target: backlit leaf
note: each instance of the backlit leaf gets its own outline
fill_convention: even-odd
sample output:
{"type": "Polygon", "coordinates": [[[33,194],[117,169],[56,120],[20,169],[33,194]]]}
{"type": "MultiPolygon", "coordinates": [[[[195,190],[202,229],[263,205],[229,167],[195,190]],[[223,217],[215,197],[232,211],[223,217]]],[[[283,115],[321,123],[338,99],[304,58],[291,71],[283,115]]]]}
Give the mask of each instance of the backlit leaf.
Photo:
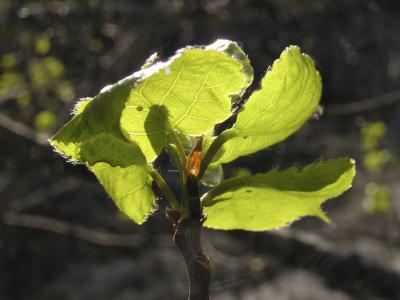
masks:
{"type": "Polygon", "coordinates": [[[252,70],[247,58],[237,44],[226,40],[220,40],[205,48],[186,48],[178,51],[176,55],[166,62],[153,64],[147,70],[153,74],[141,81],[130,93],[121,117],[121,128],[124,135],[128,140],[139,144],[148,161],[154,160],[165,145],[168,130],[178,129],[182,134],[196,136],[210,132],[216,124],[222,122],[231,115],[231,103],[243,94],[244,90],[250,83],[252,79],[252,70]]]}
{"type": "Polygon", "coordinates": [[[93,165],[98,162],[106,162],[113,166],[127,167],[133,164],[142,165],[146,163],[146,159],[138,145],[130,142],[125,139],[120,130],[119,121],[121,111],[132,87],[135,79],[129,77],[112,86],[104,90],[92,99],[88,98],[82,99],[75,108],[76,115],[62,128],[61,128],[51,140],[51,145],[59,152],[70,159],[74,161],[93,165]]]}
{"type": "Polygon", "coordinates": [[[206,47],[190,47],[179,50],[176,55],[165,62],[156,62],[148,64],[139,71],[113,85],[108,86],[92,99],[88,98],[83,101],[84,105],[75,110],[80,112],[52,138],[51,143],[60,153],[74,161],[92,164],[105,161],[113,166],[125,167],[131,164],[144,164],[154,161],[166,144],[168,131],[176,129],[187,135],[199,135],[211,131],[216,123],[223,121],[230,116],[231,102],[241,96],[252,79],[252,69],[246,56],[236,43],[225,40],[220,40],[206,47]],[[103,155],[100,161],[90,155],[95,152],[86,149],[95,150],[96,146],[101,150],[104,146],[111,149],[124,148],[114,153],[108,150],[108,158],[103,155]],[[121,155],[121,152],[125,154],[130,152],[131,156],[121,155]]]}
{"type": "Polygon", "coordinates": [[[125,168],[117,167],[113,167],[106,163],[97,163],[90,168],[121,211],[136,223],[140,224],[144,222],[154,209],[155,203],[155,196],[152,189],[152,177],[151,177],[148,166],[139,166],[133,165],[125,168]]]}
{"type": "Polygon", "coordinates": [[[311,165],[301,170],[293,167],[283,171],[276,170],[252,176],[235,177],[222,182],[203,197],[204,212],[207,216],[204,226],[217,229],[240,229],[252,231],[260,231],[282,227],[304,216],[316,216],[326,221],[329,221],[319,206],[326,200],[340,195],[350,187],[355,173],[355,164],[352,159],[344,159],[321,162],[311,165]]]}
{"type": "Polygon", "coordinates": [[[321,80],[312,60],[308,55],[302,53],[298,47],[290,46],[282,53],[280,59],[276,60],[261,82],[261,88],[252,94],[239,113],[235,125],[225,133],[232,137],[223,145],[214,158],[214,163],[227,163],[241,156],[254,153],[283,140],[298,130],[310,117],[316,111],[321,95],[321,80]]]}

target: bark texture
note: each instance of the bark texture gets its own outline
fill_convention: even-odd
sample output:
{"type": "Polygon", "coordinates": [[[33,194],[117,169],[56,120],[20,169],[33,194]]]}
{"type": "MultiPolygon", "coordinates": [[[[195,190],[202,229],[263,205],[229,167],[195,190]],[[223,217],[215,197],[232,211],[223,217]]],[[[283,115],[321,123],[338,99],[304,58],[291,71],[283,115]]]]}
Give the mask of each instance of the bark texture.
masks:
{"type": "Polygon", "coordinates": [[[174,239],[175,242],[181,251],[184,257],[187,266],[189,278],[189,300],[209,300],[209,292],[211,269],[211,264],[209,258],[203,253],[201,245],[201,231],[202,225],[201,221],[189,218],[187,218],[178,223],[176,229],[174,239]]]}

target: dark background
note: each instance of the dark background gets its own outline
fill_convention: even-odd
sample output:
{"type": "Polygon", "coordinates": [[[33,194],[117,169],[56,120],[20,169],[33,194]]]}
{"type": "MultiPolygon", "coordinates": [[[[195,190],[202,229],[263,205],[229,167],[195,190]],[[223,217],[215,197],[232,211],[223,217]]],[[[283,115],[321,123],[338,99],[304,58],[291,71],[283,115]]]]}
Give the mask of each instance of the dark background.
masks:
{"type": "MultiPolygon", "coordinates": [[[[252,299],[341,299],[400,299],[400,171],[399,167],[400,93],[400,2],[396,0],[369,1],[365,0],[304,0],[126,1],[28,1],[0,0],[0,299],[89,299],[186,299],[186,283],[185,263],[171,240],[171,227],[163,213],[163,200],[159,201],[160,209],[141,227],[131,223],[121,216],[93,176],[84,167],[69,165],[48,146],[46,139],[68,120],[74,103],[79,97],[93,96],[105,85],[116,81],[138,69],[149,55],[156,51],[165,58],[181,47],[194,44],[209,44],[219,37],[238,41],[249,56],[255,71],[254,89],[267,68],[287,45],[296,44],[313,57],[322,75],[324,88],[321,102],[326,111],[319,120],[310,120],[301,131],[286,141],[250,157],[240,159],[225,167],[227,174],[247,169],[253,172],[266,171],[276,165],[286,167],[295,163],[306,164],[316,160],[348,156],[356,159],[358,172],[352,189],[341,197],[326,203],[323,207],[335,224],[330,226],[310,217],[295,223],[290,229],[261,233],[205,231],[204,248],[213,261],[212,296],[217,300],[252,299]],[[375,133],[364,129],[372,122],[386,128],[375,150],[365,149],[362,141],[375,133]],[[364,163],[370,154],[379,162],[377,168],[364,163]]],[[[165,176],[175,176],[165,157],[159,163],[165,176]]]]}

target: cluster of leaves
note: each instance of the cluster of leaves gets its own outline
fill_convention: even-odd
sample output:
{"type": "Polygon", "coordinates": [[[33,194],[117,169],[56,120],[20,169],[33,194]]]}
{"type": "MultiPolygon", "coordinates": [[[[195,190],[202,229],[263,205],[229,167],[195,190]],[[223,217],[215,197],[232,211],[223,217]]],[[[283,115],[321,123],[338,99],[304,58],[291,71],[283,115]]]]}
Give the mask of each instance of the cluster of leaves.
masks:
{"type": "Polygon", "coordinates": [[[31,34],[27,31],[18,34],[16,38],[19,47],[23,49],[23,53],[30,53],[30,57],[24,57],[21,52],[15,51],[11,51],[0,56],[0,103],[15,98],[17,106],[23,115],[31,116],[32,112],[32,100],[36,98],[41,100],[37,107],[42,107],[42,111],[36,112],[32,119],[25,120],[31,122],[38,131],[46,133],[54,132],[57,121],[56,109],[59,103],[55,102],[54,98],[64,102],[70,102],[74,97],[74,90],[69,81],[65,79],[65,69],[63,63],[56,57],[51,55],[52,44],[50,38],[42,34],[31,34]]]}
{"type": "Polygon", "coordinates": [[[376,122],[368,122],[363,125],[361,132],[363,155],[363,162],[364,166],[374,180],[368,182],[365,186],[364,208],[367,213],[386,213],[390,210],[391,204],[391,190],[389,186],[376,182],[376,178],[389,163],[389,162],[393,160],[393,155],[389,150],[381,147],[381,143],[386,134],[387,129],[385,123],[378,121],[376,122]]]}
{"type": "Polygon", "coordinates": [[[218,40],[213,44],[203,47],[187,47],[177,51],[175,55],[163,63],[154,55],[150,57],[141,70],[112,85],[105,87],[96,97],[83,99],[75,106],[74,117],[50,140],[53,147],[60,153],[72,161],[86,164],[95,175],[121,211],[137,223],[142,223],[153,210],[156,200],[152,187],[153,181],[157,184],[168,201],[171,208],[185,216],[185,208],[179,204],[185,202],[185,180],[182,180],[182,201],[178,201],[164,180],[153,167],[153,163],[164,148],[174,160],[183,178],[187,175],[185,166],[196,137],[202,137],[202,163],[197,176],[200,182],[214,186],[201,197],[202,209],[207,218],[203,226],[221,229],[263,230],[281,227],[303,216],[312,215],[328,221],[320,206],[325,200],[339,195],[350,187],[355,172],[354,161],[346,158],[315,163],[300,170],[294,167],[284,170],[274,170],[261,174],[239,176],[220,181],[221,164],[228,163],[241,156],[248,155],[280,142],[298,130],[317,109],[321,93],[321,80],[312,60],[295,46],[287,47],[263,78],[259,89],[250,96],[238,113],[236,123],[218,136],[213,135],[214,127],[231,116],[233,103],[240,99],[253,80],[253,70],[247,57],[236,43],[228,40],[218,40]]]}
{"type": "Polygon", "coordinates": [[[385,123],[377,121],[379,122],[369,122],[364,125],[361,130],[362,142],[362,148],[364,151],[364,156],[363,163],[365,167],[368,171],[374,172],[378,172],[382,171],[385,166],[389,163],[392,158],[392,155],[388,149],[382,149],[380,146],[382,140],[386,134],[387,129],[385,123]]]}

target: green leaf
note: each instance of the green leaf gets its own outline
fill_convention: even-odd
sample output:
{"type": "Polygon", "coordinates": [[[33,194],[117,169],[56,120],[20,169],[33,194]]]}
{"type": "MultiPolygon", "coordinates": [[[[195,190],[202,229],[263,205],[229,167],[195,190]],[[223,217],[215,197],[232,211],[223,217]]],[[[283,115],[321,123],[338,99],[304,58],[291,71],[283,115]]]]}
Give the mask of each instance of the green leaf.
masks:
{"type": "Polygon", "coordinates": [[[85,98],[76,105],[74,110],[75,116],[54,135],[49,143],[60,153],[73,161],[93,165],[98,162],[106,162],[113,166],[127,167],[133,164],[142,165],[146,163],[145,157],[137,144],[127,141],[120,131],[120,115],[126,100],[135,81],[134,77],[128,77],[116,84],[105,89],[92,99],[90,98],[85,98]]]}
{"type": "Polygon", "coordinates": [[[238,157],[254,153],[283,140],[298,130],[316,110],[321,96],[321,80],[312,60],[308,55],[302,53],[297,46],[290,46],[281,54],[280,59],[276,60],[261,82],[261,88],[252,94],[239,113],[234,127],[223,133],[228,139],[213,158],[213,163],[227,163],[238,157]]]}
{"type": "Polygon", "coordinates": [[[224,178],[224,173],[223,169],[221,165],[218,165],[214,166],[210,166],[202,177],[200,181],[200,183],[208,187],[213,187],[220,183],[224,178]]]}
{"type": "Polygon", "coordinates": [[[97,163],[90,168],[104,188],[116,204],[119,209],[131,219],[138,224],[142,224],[155,208],[155,196],[152,189],[152,182],[153,180],[150,174],[150,167],[146,166],[139,166],[133,165],[125,168],[117,167],[113,167],[106,163],[97,163]]]}
{"type": "Polygon", "coordinates": [[[165,62],[153,64],[147,70],[152,76],[148,76],[132,89],[121,115],[121,129],[125,137],[129,140],[139,144],[148,161],[154,160],[165,145],[168,130],[178,129],[184,135],[197,136],[210,132],[216,124],[222,122],[231,115],[231,103],[242,95],[245,89],[252,81],[252,69],[247,58],[237,44],[227,40],[218,40],[217,42],[204,48],[185,48],[178,51],[176,55],[165,62]]]}
{"type": "Polygon", "coordinates": [[[247,58],[235,42],[220,40],[208,47],[184,48],[166,62],[158,62],[155,55],[150,58],[141,70],[112,85],[106,87],[93,98],[84,98],[74,109],[75,116],[51,139],[52,146],[59,152],[73,161],[87,164],[99,179],[102,184],[121,210],[140,224],[151,209],[154,199],[148,179],[150,175],[145,172],[148,162],[152,162],[166,145],[168,131],[176,129],[184,134],[191,134],[195,135],[211,131],[216,123],[224,120],[230,116],[231,102],[241,96],[252,79],[252,69],[247,58]],[[139,190],[132,190],[132,186],[137,184],[139,190]],[[142,198],[134,201],[133,196],[142,198]]]}
{"type": "Polygon", "coordinates": [[[86,98],[77,103],[74,109],[74,118],[68,123],[52,138],[51,143],[61,154],[66,155],[71,159],[80,162],[86,163],[91,171],[95,174],[99,181],[116,204],[120,211],[139,224],[143,223],[154,208],[155,198],[152,188],[152,178],[150,174],[150,167],[146,165],[145,157],[137,145],[127,142],[120,132],[117,117],[122,108],[124,94],[128,91],[132,82],[129,78],[102,92],[94,98],[86,98]]]}
{"type": "Polygon", "coordinates": [[[208,192],[203,198],[203,211],[208,216],[204,226],[217,229],[240,229],[252,231],[260,231],[282,227],[304,216],[316,216],[326,221],[329,221],[321,210],[320,205],[326,200],[340,195],[350,187],[355,173],[355,162],[351,159],[344,158],[336,160],[315,163],[299,171],[294,167],[282,171],[276,170],[252,176],[234,177],[223,182],[208,192]]]}
{"type": "Polygon", "coordinates": [[[248,59],[236,43],[225,40],[220,40],[206,47],[189,47],[180,50],[166,62],[156,62],[155,56],[139,71],[112,85],[105,87],[95,98],[85,98],[75,109],[76,115],[51,139],[51,143],[56,150],[73,161],[91,164],[98,162],[106,162],[114,166],[126,167],[133,164],[141,165],[154,161],[166,144],[168,130],[177,129],[187,135],[199,135],[211,131],[216,123],[223,121],[230,116],[231,103],[243,94],[244,90],[251,82],[253,73],[248,59]],[[93,155],[97,151],[105,151],[103,155],[93,155]]]}

